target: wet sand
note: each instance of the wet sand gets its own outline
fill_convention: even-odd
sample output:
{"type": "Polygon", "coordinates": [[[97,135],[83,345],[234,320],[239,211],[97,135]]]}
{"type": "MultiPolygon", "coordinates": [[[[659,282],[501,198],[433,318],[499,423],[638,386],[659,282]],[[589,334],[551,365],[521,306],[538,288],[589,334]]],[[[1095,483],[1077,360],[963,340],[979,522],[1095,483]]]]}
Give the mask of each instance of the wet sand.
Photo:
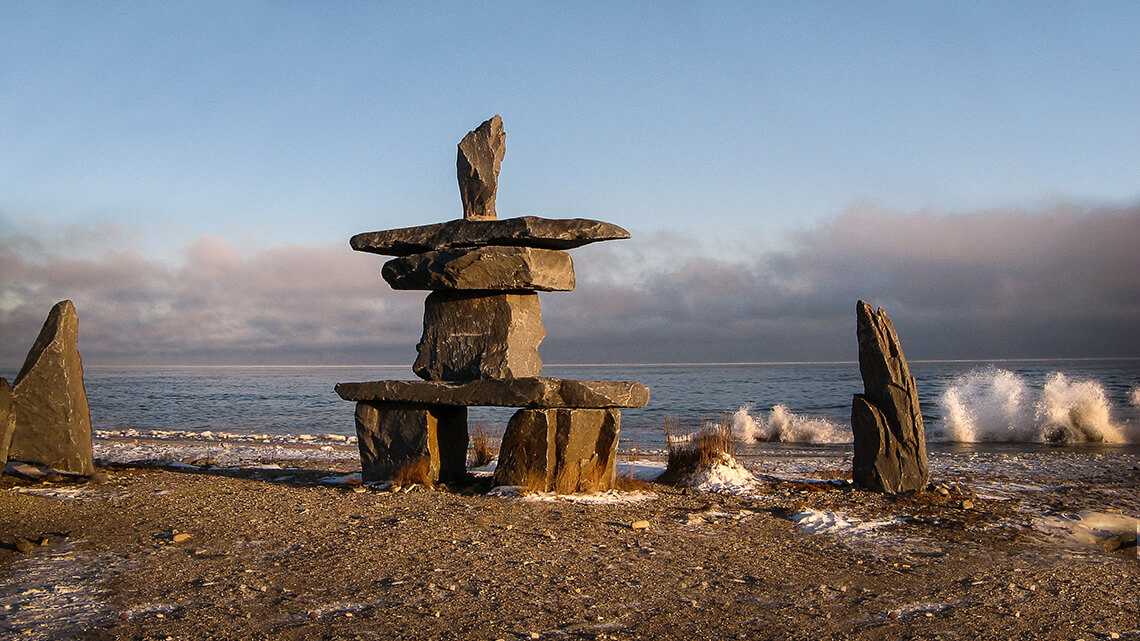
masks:
{"type": "MultiPolygon", "coordinates": [[[[206,466],[111,466],[102,483],[28,482],[7,475],[0,480],[0,636],[27,639],[342,639],[697,638],[761,639],[1030,638],[1055,639],[1140,638],[1140,566],[1134,540],[1065,541],[1035,526],[1036,515],[1094,509],[1136,516],[1140,469],[1124,469],[1108,478],[1066,479],[1066,489],[995,496],[995,487],[1016,488],[1018,478],[978,479],[985,492],[947,472],[944,488],[897,499],[861,492],[840,481],[799,482],[766,477],[746,495],[719,495],[651,485],[593,504],[485,494],[486,487],[397,491],[326,482],[355,469],[352,461],[322,460],[278,461],[298,469],[223,469],[206,466]],[[14,550],[15,536],[38,543],[28,553],[14,550]]],[[[843,476],[822,469],[815,477],[843,476]]]]}

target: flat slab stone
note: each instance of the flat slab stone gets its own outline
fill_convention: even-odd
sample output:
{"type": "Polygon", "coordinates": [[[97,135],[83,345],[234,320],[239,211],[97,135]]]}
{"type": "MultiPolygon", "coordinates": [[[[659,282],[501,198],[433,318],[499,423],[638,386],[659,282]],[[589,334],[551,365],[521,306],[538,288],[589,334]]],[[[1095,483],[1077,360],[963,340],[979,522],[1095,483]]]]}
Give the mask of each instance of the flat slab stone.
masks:
{"type": "Polygon", "coordinates": [[[565,250],[600,241],[631,238],[629,232],[619,226],[597,220],[581,219],[548,219],[530,216],[496,220],[457,220],[429,225],[357,234],[351,238],[350,244],[353,250],[392,256],[401,256],[460,247],[473,247],[493,245],[518,246],[565,250]]]}
{"type": "Polygon", "coordinates": [[[430,293],[425,302],[423,333],[417,348],[418,355],[412,370],[424,380],[462,381],[486,378],[510,379],[520,377],[536,376],[543,370],[538,348],[545,335],[538,295],[533,292],[520,294],[500,293],[439,291],[430,293]]]}
{"type": "Polygon", "coordinates": [[[543,377],[528,377],[508,380],[484,379],[465,382],[390,380],[367,382],[338,383],[334,388],[342,399],[349,401],[366,401],[390,403],[413,403],[431,405],[495,406],[541,409],[546,408],[638,408],[648,405],[649,389],[640,383],[628,381],[582,381],[543,377]]]}
{"type": "Polygon", "coordinates": [[[495,291],[569,291],[575,288],[574,266],[570,255],[564,251],[526,247],[489,246],[470,249],[454,249],[429,252],[396,258],[387,262],[382,269],[382,277],[396,290],[472,290],[495,291]]]}

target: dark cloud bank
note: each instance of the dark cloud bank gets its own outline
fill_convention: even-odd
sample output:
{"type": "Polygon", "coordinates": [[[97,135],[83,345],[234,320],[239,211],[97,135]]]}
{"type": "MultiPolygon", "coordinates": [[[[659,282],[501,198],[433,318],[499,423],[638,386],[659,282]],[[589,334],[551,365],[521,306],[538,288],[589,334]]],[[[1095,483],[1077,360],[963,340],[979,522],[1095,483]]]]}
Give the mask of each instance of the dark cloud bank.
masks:
{"type": "MultiPolygon", "coordinates": [[[[659,234],[575,250],[579,281],[577,291],[542,295],[548,336],[542,350],[546,362],[721,362],[855,359],[855,301],[862,298],[889,311],[910,358],[1139,357],[1140,347],[1140,207],[1091,210],[1063,206],[1047,211],[996,210],[964,213],[898,213],[863,205],[785,242],[784,248],[751,254],[736,248],[694,247],[691,240],[659,234]]],[[[75,301],[81,320],[81,350],[88,364],[411,364],[419,335],[423,292],[392,292],[378,276],[382,258],[352,252],[346,245],[285,247],[241,251],[216,238],[199,238],[174,262],[159,261],[132,250],[113,228],[47,239],[11,233],[0,239],[0,372],[17,370],[51,304],[66,297],[75,301]]]]}

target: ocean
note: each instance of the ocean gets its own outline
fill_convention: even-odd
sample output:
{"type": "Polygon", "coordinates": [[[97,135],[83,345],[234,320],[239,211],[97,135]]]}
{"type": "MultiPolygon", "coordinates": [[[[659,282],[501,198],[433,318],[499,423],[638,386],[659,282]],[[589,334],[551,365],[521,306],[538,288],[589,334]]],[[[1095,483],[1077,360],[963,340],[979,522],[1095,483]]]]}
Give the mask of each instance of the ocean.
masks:
{"type": "MultiPolygon", "coordinates": [[[[1008,447],[1091,447],[1097,443],[1137,450],[1140,440],[1140,359],[1106,360],[912,361],[912,365],[930,444],[1003,443],[1008,447]]],[[[157,437],[190,433],[261,435],[286,440],[302,435],[353,435],[353,403],[342,401],[332,389],[337,382],[414,378],[408,366],[184,367],[105,367],[88,365],[85,375],[93,426],[99,432],[128,432],[157,437]]],[[[745,453],[784,448],[849,448],[851,396],[863,390],[857,362],[817,363],[635,365],[549,365],[542,375],[587,380],[636,380],[651,388],[650,404],[645,409],[623,410],[622,450],[656,451],[665,448],[664,424],[668,419],[676,432],[695,431],[708,421],[729,420],[745,453]]],[[[469,425],[482,425],[493,437],[500,435],[514,409],[471,408],[469,425]]]]}

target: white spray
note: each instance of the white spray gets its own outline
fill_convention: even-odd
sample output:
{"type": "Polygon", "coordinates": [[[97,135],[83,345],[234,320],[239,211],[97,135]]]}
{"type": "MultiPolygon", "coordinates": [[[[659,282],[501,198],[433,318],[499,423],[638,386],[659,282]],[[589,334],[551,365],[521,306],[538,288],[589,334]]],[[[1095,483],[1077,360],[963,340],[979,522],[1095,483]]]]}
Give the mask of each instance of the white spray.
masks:
{"type": "Polygon", "coordinates": [[[1010,371],[990,367],[972,371],[956,379],[940,397],[946,438],[954,441],[967,442],[995,441],[1000,442],[1042,442],[1063,443],[1086,442],[1125,443],[1130,441],[1124,426],[1114,423],[1110,415],[1110,404],[1103,385],[1093,381],[1072,381],[1063,374],[1056,372],[1049,374],[1042,390],[1034,391],[1024,378],[1010,371]]]}
{"type": "Polygon", "coordinates": [[[850,432],[829,420],[821,418],[812,418],[795,414],[782,404],[775,405],[765,418],[753,413],[754,405],[750,404],[740,407],[730,418],[733,436],[738,440],[745,443],[764,442],[787,442],[820,444],[825,443],[843,443],[852,441],[850,432]]]}

